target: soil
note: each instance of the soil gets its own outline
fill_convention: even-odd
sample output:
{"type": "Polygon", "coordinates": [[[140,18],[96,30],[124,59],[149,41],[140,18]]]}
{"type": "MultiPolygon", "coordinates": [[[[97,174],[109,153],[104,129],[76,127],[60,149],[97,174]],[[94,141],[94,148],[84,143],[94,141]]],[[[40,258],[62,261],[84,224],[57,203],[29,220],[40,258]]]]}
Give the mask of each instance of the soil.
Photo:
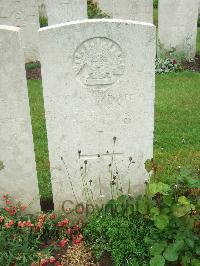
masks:
{"type": "Polygon", "coordinates": [[[42,211],[45,211],[46,212],[54,210],[54,206],[53,199],[41,199],[40,202],[42,211]]]}
{"type": "Polygon", "coordinates": [[[196,55],[195,59],[191,62],[186,61],[182,63],[183,67],[184,70],[188,70],[196,72],[200,72],[200,55],[196,55]]]}
{"type": "Polygon", "coordinates": [[[40,80],[42,78],[41,75],[41,68],[39,67],[35,67],[37,68],[30,69],[26,69],[26,78],[27,80],[32,79],[40,80]]]}
{"type": "Polygon", "coordinates": [[[105,253],[102,257],[99,263],[99,266],[112,266],[113,265],[113,261],[111,255],[109,253],[105,253]]]}

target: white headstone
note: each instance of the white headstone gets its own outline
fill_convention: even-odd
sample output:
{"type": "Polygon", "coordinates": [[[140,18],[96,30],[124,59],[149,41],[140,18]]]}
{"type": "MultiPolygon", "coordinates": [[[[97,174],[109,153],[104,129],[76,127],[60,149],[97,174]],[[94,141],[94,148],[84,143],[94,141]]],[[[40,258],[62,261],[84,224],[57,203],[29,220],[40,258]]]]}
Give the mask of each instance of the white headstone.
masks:
{"type": "Polygon", "coordinates": [[[158,37],[158,53],[163,53],[168,52],[174,49],[178,53],[182,54],[182,56],[188,58],[194,58],[196,51],[197,24],[198,12],[198,0],[159,0],[158,37]]]}
{"type": "Polygon", "coordinates": [[[39,21],[38,8],[36,0],[0,0],[0,25],[7,25],[19,27],[21,28],[21,33],[22,45],[24,50],[25,58],[25,62],[35,61],[39,60],[38,43],[38,37],[39,21]]]}
{"type": "Polygon", "coordinates": [[[28,95],[28,91],[25,76],[23,53],[19,38],[19,28],[4,26],[0,26],[0,110],[0,161],[1,165],[0,176],[0,194],[3,195],[8,193],[25,204],[30,206],[29,210],[34,212],[40,210],[40,206],[38,186],[34,150],[30,115],[28,95]]]}
{"type": "Polygon", "coordinates": [[[153,0],[103,0],[98,0],[98,5],[101,10],[106,13],[112,18],[123,19],[128,19],[145,22],[153,23],[153,0]]]}
{"type": "Polygon", "coordinates": [[[64,200],[71,200],[75,202],[95,201],[99,202],[124,193],[135,195],[142,192],[147,175],[144,165],[146,159],[152,158],[153,150],[154,106],[154,86],[155,32],[154,25],[124,20],[115,20],[106,19],[102,20],[86,20],[49,27],[39,31],[40,37],[41,56],[43,83],[51,169],[55,209],[61,209],[64,200]]]}
{"type": "Polygon", "coordinates": [[[85,19],[87,18],[87,0],[46,0],[47,6],[48,21],[48,25],[51,25],[63,23],[70,21],[85,19]]]}

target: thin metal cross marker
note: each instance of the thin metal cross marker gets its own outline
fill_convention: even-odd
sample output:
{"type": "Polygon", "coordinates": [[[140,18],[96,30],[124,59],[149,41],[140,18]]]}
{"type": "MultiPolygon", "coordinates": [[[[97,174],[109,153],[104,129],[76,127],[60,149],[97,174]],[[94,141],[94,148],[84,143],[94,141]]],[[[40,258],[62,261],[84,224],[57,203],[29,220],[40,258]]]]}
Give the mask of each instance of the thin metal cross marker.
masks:
{"type": "Polygon", "coordinates": [[[111,159],[116,156],[121,156],[124,154],[122,153],[117,153],[114,152],[112,153],[97,154],[85,155],[81,155],[80,154],[79,159],[89,160],[93,159],[104,158],[104,159],[109,158],[111,159]]]}
{"type": "Polygon", "coordinates": [[[115,152],[113,151],[111,154],[108,150],[106,153],[102,152],[101,153],[103,145],[102,144],[102,138],[104,131],[100,130],[98,132],[97,130],[98,136],[98,147],[99,153],[95,154],[81,154],[81,151],[79,151],[79,159],[89,160],[93,159],[97,159],[104,158],[104,159],[109,158],[111,159],[115,157],[116,156],[121,156],[125,153],[115,152]]]}

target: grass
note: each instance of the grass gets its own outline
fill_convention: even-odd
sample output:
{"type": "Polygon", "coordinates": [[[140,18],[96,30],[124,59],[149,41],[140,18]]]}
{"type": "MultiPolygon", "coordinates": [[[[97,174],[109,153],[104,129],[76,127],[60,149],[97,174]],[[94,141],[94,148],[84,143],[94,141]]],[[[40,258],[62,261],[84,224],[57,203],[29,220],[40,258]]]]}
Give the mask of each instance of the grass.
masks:
{"type": "MultiPolygon", "coordinates": [[[[179,165],[185,167],[194,169],[196,172],[200,165],[200,114],[199,110],[200,104],[200,93],[199,89],[200,79],[200,73],[186,72],[174,73],[162,75],[158,75],[156,78],[156,94],[155,117],[155,134],[154,157],[161,167],[159,173],[162,178],[169,178],[171,179],[177,176],[178,172],[177,168],[179,165]],[[182,142],[184,138],[185,143],[182,142]]],[[[33,131],[38,176],[40,192],[42,198],[51,198],[52,194],[51,189],[48,153],[43,102],[41,81],[32,80],[28,82],[33,131]]]]}
{"type": "Polygon", "coordinates": [[[49,165],[48,149],[45,120],[44,109],[43,97],[42,90],[42,85],[41,81],[35,80],[28,81],[29,97],[30,106],[32,123],[34,143],[36,158],[37,171],[38,177],[40,194],[42,199],[52,198],[52,194],[49,165]]]}

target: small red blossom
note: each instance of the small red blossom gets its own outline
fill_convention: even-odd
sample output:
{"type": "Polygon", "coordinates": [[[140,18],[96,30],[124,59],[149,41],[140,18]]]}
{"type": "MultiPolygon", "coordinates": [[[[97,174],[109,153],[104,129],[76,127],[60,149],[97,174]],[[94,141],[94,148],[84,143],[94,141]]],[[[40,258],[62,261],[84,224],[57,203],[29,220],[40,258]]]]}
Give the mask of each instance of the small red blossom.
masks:
{"type": "Polygon", "coordinates": [[[64,238],[66,239],[61,240],[59,244],[60,247],[66,247],[64,246],[68,243],[68,239],[64,238]]]}
{"type": "Polygon", "coordinates": [[[4,218],[3,216],[0,216],[0,222],[3,222],[4,218]]]}
{"type": "Polygon", "coordinates": [[[8,212],[10,211],[10,208],[6,207],[3,208],[8,212]]]}
{"type": "Polygon", "coordinates": [[[80,231],[80,227],[78,225],[74,225],[73,228],[73,229],[78,231],[79,229],[80,231]]]}
{"type": "Polygon", "coordinates": [[[172,61],[173,64],[177,64],[177,61],[175,60],[172,61]]]}
{"type": "Polygon", "coordinates": [[[51,256],[49,260],[50,263],[55,263],[56,261],[55,257],[51,256]]]}
{"type": "Polygon", "coordinates": [[[48,260],[46,259],[41,259],[40,264],[40,266],[46,266],[48,264],[48,260]]]}
{"type": "Polygon", "coordinates": [[[51,219],[55,219],[56,218],[56,214],[54,213],[53,212],[50,216],[51,219]]]}
{"type": "Polygon", "coordinates": [[[70,235],[72,232],[72,230],[70,228],[66,230],[68,232],[66,233],[70,235]]]}
{"type": "Polygon", "coordinates": [[[2,197],[3,200],[7,200],[8,198],[8,194],[4,195],[2,197]]]}
{"type": "Polygon", "coordinates": [[[5,202],[6,202],[6,205],[11,205],[12,204],[10,200],[7,199],[5,202]]]}

